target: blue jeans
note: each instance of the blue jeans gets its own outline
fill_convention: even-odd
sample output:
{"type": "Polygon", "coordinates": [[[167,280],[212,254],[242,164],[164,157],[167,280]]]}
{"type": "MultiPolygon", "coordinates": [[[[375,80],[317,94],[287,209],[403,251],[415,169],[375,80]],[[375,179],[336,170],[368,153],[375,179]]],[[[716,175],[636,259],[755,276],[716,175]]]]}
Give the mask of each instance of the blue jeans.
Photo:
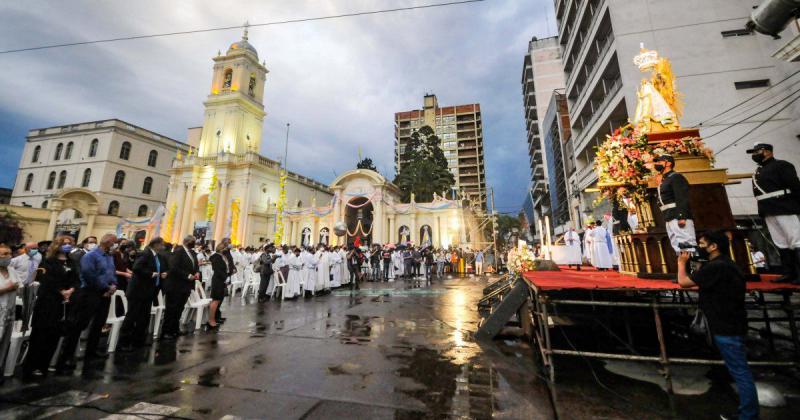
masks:
{"type": "Polygon", "coordinates": [[[731,376],[735,381],[739,395],[739,404],[738,411],[739,419],[744,420],[759,419],[759,405],[757,393],[752,374],[749,368],[746,357],[746,349],[743,336],[728,336],[714,335],[714,340],[721,354],[727,368],[731,376]]]}

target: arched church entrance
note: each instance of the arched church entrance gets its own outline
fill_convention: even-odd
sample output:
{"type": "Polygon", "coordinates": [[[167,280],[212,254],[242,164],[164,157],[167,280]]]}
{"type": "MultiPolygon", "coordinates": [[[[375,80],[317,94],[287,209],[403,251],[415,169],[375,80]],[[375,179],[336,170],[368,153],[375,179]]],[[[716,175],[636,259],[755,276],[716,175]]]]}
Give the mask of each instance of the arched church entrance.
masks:
{"type": "Polygon", "coordinates": [[[347,227],[347,245],[357,244],[361,245],[367,245],[372,243],[372,235],[373,205],[367,197],[355,197],[348,201],[345,213],[345,223],[347,227]]]}

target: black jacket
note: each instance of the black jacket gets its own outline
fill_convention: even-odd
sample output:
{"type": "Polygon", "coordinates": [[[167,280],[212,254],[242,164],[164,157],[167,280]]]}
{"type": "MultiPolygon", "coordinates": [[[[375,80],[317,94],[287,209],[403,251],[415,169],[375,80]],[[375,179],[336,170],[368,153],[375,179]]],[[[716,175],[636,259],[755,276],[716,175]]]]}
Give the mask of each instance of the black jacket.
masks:
{"type": "Polygon", "coordinates": [[[211,285],[224,285],[226,281],[230,274],[231,269],[229,264],[226,265],[226,259],[224,255],[217,253],[210,255],[209,259],[211,263],[213,273],[211,281],[211,285]]]}
{"type": "Polygon", "coordinates": [[[169,265],[169,273],[167,278],[164,283],[163,289],[165,293],[182,293],[189,294],[194,287],[195,282],[194,278],[190,278],[197,274],[199,269],[195,253],[190,249],[188,254],[183,246],[177,246],[173,251],[169,265]]]}
{"type": "Polygon", "coordinates": [[[785,215],[800,214],[800,181],[794,166],[786,161],[769,158],[760,164],[753,177],[754,181],[753,190],[758,206],[758,212],[761,217],[773,215],[785,215]],[[782,190],[789,190],[789,193],[781,196],[758,200],[758,196],[782,190]]]}
{"type": "Polygon", "coordinates": [[[41,272],[35,277],[39,284],[33,315],[33,326],[51,326],[64,316],[63,297],[60,292],[71,288],[80,289],[79,272],[77,268],[77,263],[70,259],[65,262],[61,262],[54,258],[47,258],[40,263],[41,272]]]}
{"type": "Polygon", "coordinates": [[[683,175],[677,172],[671,171],[663,177],[659,189],[659,196],[658,205],[661,209],[665,206],[671,207],[661,210],[664,216],[665,221],[685,219],[693,219],[689,204],[689,183],[683,175]]]}
{"type": "Polygon", "coordinates": [[[155,261],[158,257],[160,267],[159,268],[161,273],[166,272],[167,265],[159,254],[154,256],[150,248],[145,248],[145,250],[139,254],[133,265],[133,275],[129,282],[126,291],[126,297],[134,299],[153,299],[158,289],[157,282],[161,285],[165,279],[157,279],[153,277],[153,273],[158,272],[155,261]]]}

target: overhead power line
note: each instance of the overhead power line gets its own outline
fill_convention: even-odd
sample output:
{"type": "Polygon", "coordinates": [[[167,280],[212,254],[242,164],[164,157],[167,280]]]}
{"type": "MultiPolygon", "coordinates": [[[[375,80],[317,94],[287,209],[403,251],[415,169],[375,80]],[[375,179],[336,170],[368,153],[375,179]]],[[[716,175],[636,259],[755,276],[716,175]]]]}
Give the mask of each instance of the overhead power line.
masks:
{"type": "Polygon", "coordinates": [[[735,145],[749,135],[770,121],[774,118],[781,112],[798,100],[800,100],[800,95],[789,102],[772,114],[766,119],[745,133],[741,136],[731,142],[727,145],[716,152],[718,154],[735,145]]]}
{"type": "Polygon", "coordinates": [[[800,73],[800,70],[795,71],[795,72],[778,82],[761,92],[743,101],[738,103],[723,111],[703,121],[698,124],[700,126],[738,107],[743,105],[756,98],[770,91],[781,84],[787,80],[800,73]]]}
{"type": "MultiPolygon", "coordinates": [[[[286,20],[249,24],[249,27],[259,27],[327,20],[398,12],[432,8],[453,6],[486,1],[487,0],[459,0],[446,2],[397,8],[358,12],[306,18],[290,19],[286,20]]],[[[174,32],[113,38],[56,44],[38,46],[15,49],[5,50],[0,51],[0,54],[6,54],[49,49],[123,41],[163,37],[229,30],[244,28],[245,25],[232,26],[200,29],[174,32]]]]}
{"type": "MultiPolygon", "coordinates": [[[[799,92],[795,91],[790,94],[779,101],[760,111],[754,113],[739,120],[716,132],[709,135],[704,138],[706,140],[722,133],[745,122],[751,118],[755,116],[765,112],[779,105],[788,99],[793,98],[791,97],[799,92]]],[[[800,96],[797,96],[790,101],[787,106],[791,104],[797,100],[800,96]]],[[[780,109],[782,110],[786,108],[786,105],[780,109]]]]}

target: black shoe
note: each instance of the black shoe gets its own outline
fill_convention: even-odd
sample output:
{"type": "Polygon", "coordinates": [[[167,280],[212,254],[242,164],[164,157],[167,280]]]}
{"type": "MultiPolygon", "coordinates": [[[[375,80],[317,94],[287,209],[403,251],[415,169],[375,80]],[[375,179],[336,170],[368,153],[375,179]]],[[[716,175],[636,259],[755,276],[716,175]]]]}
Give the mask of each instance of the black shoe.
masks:
{"type": "Polygon", "coordinates": [[[214,331],[218,330],[220,326],[219,324],[215,325],[212,326],[210,323],[206,323],[205,326],[206,330],[209,331],[214,331]]]}
{"type": "Polygon", "coordinates": [[[162,334],[161,337],[162,340],[174,340],[177,338],[177,334],[167,333],[166,334],[162,334]]]}
{"type": "Polygon", "coordinates": [[[134,351],[134,346],[130,344],[126,345],[120,346],[116,349],[117,351],[118,352],[125,353],[129,353],[134,351]]]}
{"type": "Polygon", "coordinates": [[[109,357],[109,354],[104,352],[98,351],[94,351],[92,352],[88,352],[84,357],[85,359],[89,359],[100,360],[105,359],[109,357]]]}
{"type": "Polygon", "coordinates": [[[221,317],[217,319],[217,323],[224,323],[227,319],[228,318],[221,317]]]}

